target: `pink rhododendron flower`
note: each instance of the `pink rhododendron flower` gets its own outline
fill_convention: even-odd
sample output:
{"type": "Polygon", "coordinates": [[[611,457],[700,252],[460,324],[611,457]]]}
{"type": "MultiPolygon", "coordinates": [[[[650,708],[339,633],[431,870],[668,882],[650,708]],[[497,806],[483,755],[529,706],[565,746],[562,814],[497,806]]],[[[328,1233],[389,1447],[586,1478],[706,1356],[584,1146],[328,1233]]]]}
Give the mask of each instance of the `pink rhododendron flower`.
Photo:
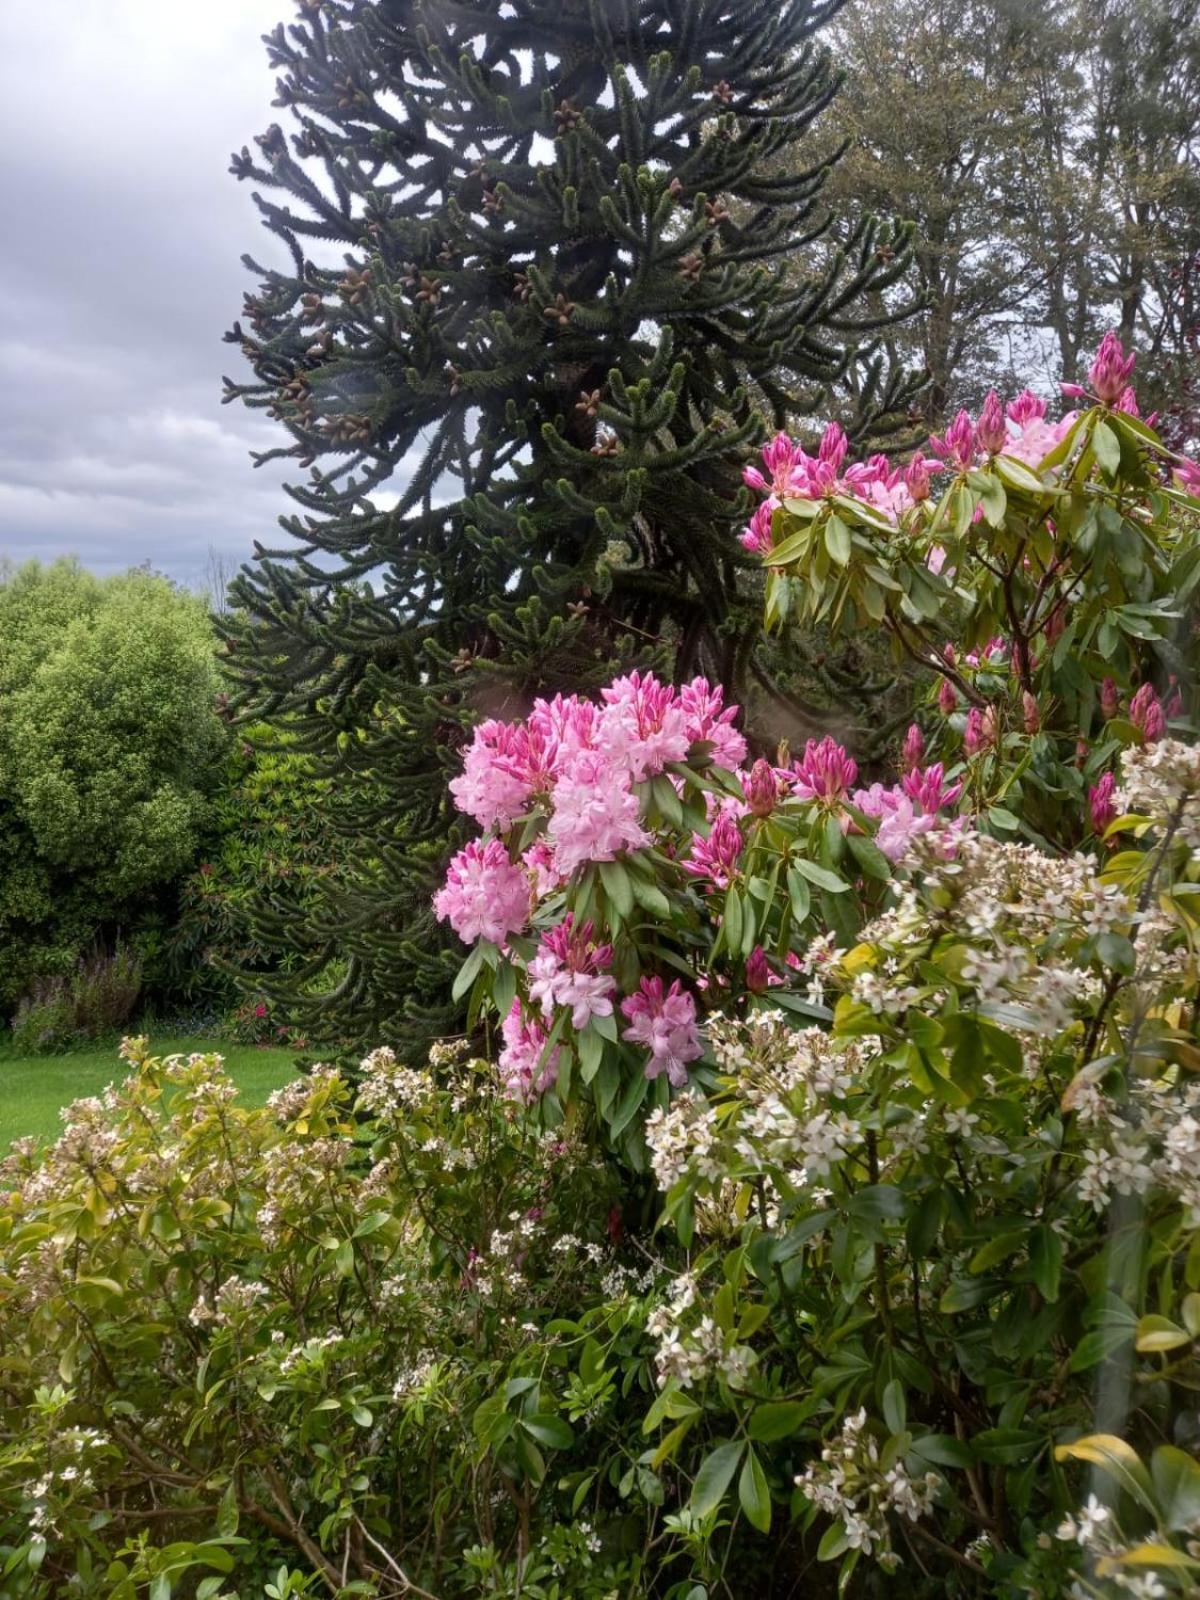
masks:
{"type": "Polygon", "coordinates": [[[593,938],[593,924],[589,921],[576,931],[573,926],[573,914],[568,912],[561,923],[543,935],[538,951],[528,966],[530,1000],[539,1006],[546,1021],[552,1020],[555,1007],[571,1009],[571,1026],[578,1031],[586,1028],[592,1017],[607,1017],[613,1014],[614,979],[604,970],[612,963],[612,945],[596,945],[593,938]]]}
{"type": "Polygon", "coordinates": [[[685,712],[671,686],[661,684],[652,674],[633,672],[601,690],[605,705],[600,716],[597,742],[599,749],[618,765],[625,766],[635,782],[661,772],[667,763],[684,760],[690,743],[685,712]]]}
{"type": "Polygon", "coordinates": [[[724,707],[724,689],[719,685],[710,685],[705,678],[698,676],[679,690],[679,702],[685,721],[685,730],[689,743],[708,743],[713,746],[710,759],[713,765],[735,772],[747,756],[746,739],[734,725],[739,708],[735,706],[724,707]]]}
{"type": "Polygon", "coordinates": [[[944,461],[953,465],[961,471],[967,470],[973,465],[976,452],[976,436],[974,424],[968,412],[961,409],[942,435],[932,435],[929,442],[936,455],[944,461]]]}
{"type": "Polygon", "coordinates": [[[832,737],[827,736],[818,742],[811,740],[807,741],[803,757],[793,764],[796,777],[794,792],[800,799],[817,800],[830,806],[845,796],[857,777],[857,764],[832,737]]]}
{"type": "Polygon", "coordinates": [[[651,1054],[645,1068],[646,1078],[653,1079],[665,1072],[671,1084],[679,1088],[687,1083],[687,1063],[698,1058],[703,1052],[696,1020],[695,1002],[677,978],[665,992],[662,977],[642,978],[638,992],[625,999],[621,1005],[622,1012],[631,1025],[621,1033],[625,1041],[645,1046],[651,1054]]]}
{"type": "Polygon", "coordinates": [[[922,812],[933,813],[954,804],[960,796],[964,786],[962,781],[947,785],[945,781],[943,763],[938,762],[923,770],[917,768],[904,775],[900,787],[901,792],[920,806],[922,812]]]}
{"type": "Polygon", "coordinates": [[[801,447],[792,441],[786,433],[780,432],[762,449],[762,460],[770,475],[768,480],[756,467],[746,467],[742,477],[747,485],[761,492],[773,494],[779,500],[789,495],[803,492],[794,486],[798,467],[807,459],[801,447]]]}
{"type": "Polygon", "coordinates": [[[1007,405],[1006,412],[1009,419],[1020,429],[1026,428],[1029,423],[1042,420],[1046,413],[1046,402],[1026,388],[1007,405]]]}
{"type": "Polygon", "coordinates": [[[929,499],[931,491],[931,475],[945,469],[940,462],[930,462],[919,448],[905,467],[903,475],[905,487],[913,505],[929,499]]]}
{"type": "Polygon", "coordinates": [[[1040,711],[1036,697],[1028,691],[1024,691],[1022,697],[1023,721],[1024,730],[1029,736],[1037,733],[1040,727],[1040,711]]]}
{"type": "Polygon", "coordinates": [[[1113,798],[1115,786],[1115,776],[1110,772],[1103,775],[1097,784],[1090,788],[1088,797],[1090,818],[1093,832],[1101,838],[1117,814],[1113,798]]]}
{"type": "Polygon", "coordinates": [[[567,697],[557,695],[550,701],[537,699],[527,720],[531,741],[535,741],[545,768],[553,778],[578,751],[595,748],[599,708],[592,702],[574,695],[567,697]]]}
{"type": "Polygon", "coordinates": [[[753,993],[761,993],[771,985],[775,976],[761,945],[755,945],[745,963],[745,980],[747,989],[753,993]]]}
{"type": "Polygon", "coordinates": [[[522,726],[489,719],[474,728],[472,741],[463,758],[463,772],[450,781],[449,788],[458,810],[474,818],[483,829],[506,828],[525,810],[535,786],[530,771],[528,733],[522,726]]]}
{"type": "Polygon", "coordinates": [[[772,518],[780,502],[773,496],[760,503],[740,537],[739,541],[746,550],[753,554],[766,555],[772,547],[772,518]]]}
{"type": "Polygon", "coordinates": [[[500,1027],[504,1044],[499,1056],[498,1067],[507,1097],[520,1102],[527,1102],[553,1085],[556,1080],[560,1054],[557,1046],[550,1051],[544,1063],[542,1059],[549,1033],[536,1018],[526,1020],[519,1000],[515,1000],[500,1027]]]}
{"type": "Polygon", "coordinates": [[[1129,710],[1130,720],[1137,729],[1143,743],[1153,743],[1163,738],[1166,731],[1166,718],[1162,704],[1152,685],[1148,683],[1141,686],[1132,697],[1129,710]]]}
{"type": "Polygon", "coordinates": [[[447,921],[465,943],[471,944],[482,938],[501,946],[510,934],[521,930],[529,919],[531,886],[526,872],[511,862],[505,847],[497,838],[485,841],[470,841],[449,864],[445,886],[434,895],[434,909],[439,920],[447,921]]]}
{"type": "Polygon", "coordinates": [[[695,877],[707,879],[717,888],[727,888],[736,869],[743,846],[743,839],[737,819],[730,809],[724,807],[716,815],[707,838],[694,835],[689,856],[680,863],[684,870],[695,877]]]}
{"type": "Polygon", "coordinates": [[[1185,458],[1176,462],[1174,466],[1174,474],[1179,487],[1192,496],[1200,496],[1200,464],[1185,458]]]}
{"type": "Polygon", "coordinates": [[[641,848],[651,840],[638,821],[639,798],[631,791],[628,770],[618,766],[603,753],[584,750],[575,755],[555,784],[552,794],[552,810],[547,833],[553,848],[556,869],[566,877],[586,862],[611,861],[621,850],[641,848]]]}
{"type": "Polygon", "coordinates": [[[1126,357],[1123,345],[1116,333],[1110,330],[1104,336],[1087,374],[1095,396],[1104,403],[1110,405],[1117,401],[1126,387],[1132,374],[1136,358],[1135,353],[1131,352],[1126,357]]]}
{"type": "Polygon", "coordinates": [[[535,898],[539,900],[561,887],[565,880],[555,865],[554,852],[544,840],[539,840],[522,854],[522,861],[530,873],[533,884],[535,898]]]}
{"type": "Polygon", "coordinates": [[[957,706],[958,699],[957,692],[948,679],[943,679],[939,688],[938,701],[939,708],[943,715],[948,717],[953,713],[957,706]]]}

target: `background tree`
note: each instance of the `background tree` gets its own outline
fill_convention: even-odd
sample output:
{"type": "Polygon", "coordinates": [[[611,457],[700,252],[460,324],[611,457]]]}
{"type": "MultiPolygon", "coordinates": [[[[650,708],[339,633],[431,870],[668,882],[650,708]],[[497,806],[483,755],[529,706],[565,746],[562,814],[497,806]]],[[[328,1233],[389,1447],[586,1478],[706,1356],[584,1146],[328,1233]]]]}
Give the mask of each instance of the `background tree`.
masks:
{"type": "Polygon", "coordinates": [[[830,147],[847,138],[851,151],[832,171],[828,191],[840,212],[887,201],[917,223],[916,274],[930,304],[925,314],[888,335],[898,354],[923,363],[931,378],[922,400],[931,419],[1033,375],[1047,391],[1059,381],[1079,381],[1081,358],[1110,326],[1139,351],[1140,394],[1171,414],[1168,435],[1179,447],[1195,436],[1200,230],[1200,32],[1181,0],[1055,0],[1034,8],[1013,0],[920,4],[912,0],[860,0],[838,16],[831,31],[848,83],[820,127],[830,147]]]}
{"type": "Polygon", "coordinates": [[[73,560],[0,571],[0,1003],[11,1007],[33,978],[68,971],[89,948],[153,924],[158,898],[193,858],[228,737],[212,707],[218,683],[211,628],[204,605],[160,578],[139,572],[103,580],[86,573],[73,560]]]}
{"type": "Polygon", "coordinates": [[[269,553],[237,585],[244,616],[229,631],[236,708],[261,717],[287,715],[302,748],[345,788],[357,880],[309,915],[264,907],[261,931],[305,958],[304,983],[344,956],[348,964],[311,1019],[361,1027],[403,1016],[439,1021],[451,970],[428,915],[433,866],[448,848],[445,779],[467,723],[544,691],[589,683],[638,652],[742,689],[750,680],[793,716],[799,711],[754,651],[756,606],[735,535],[747,512],[738,473],[763,412],[777,425],[826,403],[830,388],[853,375],[853,431],[885,430],[903,421],[910,389],[871,342],[896,311],[875,306],[906,269],[907,233],[862,216],[812,275],[791,263],[828,225],[818,197],[833,155],[811,156],[805,135],[837,90],[837,74],[813,37],[837,7],[804,0],[647,0],[640,5],[593,0],[301,0],[301,21],[268,37],[279,97],[300,125],[290,141],[276,125],[234,160],[233,172],[256,183],[265,226],[286,247],[287,269],[267,269],[232,334],[256,372],[227,391],[279,419],[289,440],[271,452],[313,469],[283,525],[294,542],[269,553]]]}

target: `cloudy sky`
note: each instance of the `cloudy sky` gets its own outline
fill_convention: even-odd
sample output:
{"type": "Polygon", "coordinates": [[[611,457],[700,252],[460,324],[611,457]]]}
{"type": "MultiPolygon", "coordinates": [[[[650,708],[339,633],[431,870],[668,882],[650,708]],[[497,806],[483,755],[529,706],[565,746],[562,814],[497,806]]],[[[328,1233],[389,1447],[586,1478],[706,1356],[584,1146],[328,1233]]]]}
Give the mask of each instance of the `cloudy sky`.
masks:
{"type": "Polygon", "coordinates": [[[240,263],[242,251],[273,257],[249,190],[228,175],[228,157],[278,116],[260,35],[294,13],[287,0],[207,0],[198,8],[173,0],[0,0],[0,555],[17,560],[74,553],[99,573],[146,561],[186,582],[202,581],[211,548],[233,567],[249,554],[252,537],[270,540],[285,503],[279,472],[251,467],[248,450],[274,440],[271,424],[220,401],[221,374],[245,372],[239,351],[220,342],[253,280],[240,263]]]}

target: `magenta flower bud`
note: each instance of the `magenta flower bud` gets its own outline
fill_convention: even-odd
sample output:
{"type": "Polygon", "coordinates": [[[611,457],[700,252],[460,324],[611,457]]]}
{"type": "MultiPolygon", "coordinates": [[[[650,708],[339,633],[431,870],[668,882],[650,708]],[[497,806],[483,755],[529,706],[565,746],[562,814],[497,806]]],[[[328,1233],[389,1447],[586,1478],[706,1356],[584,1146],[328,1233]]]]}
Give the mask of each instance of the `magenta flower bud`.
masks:
{"type": "Polygon", "coordinates": [[[835,740],[827,736],[820,741],[807,740],[803,757],[793,764],[795,779],[794,793],[801,799],[818,801],[833,806],[846,795],[857,779],[857,764],[835,740]]]}
{"type": "Polygon", "coordinates": [[[1089,811],[1092,830],[1099,838],[1103,835],[1117,814],[1112,798],[1115,786],[1113,773],[1105,773],[1097,784],[1089,789],[1089,811]]]}
{"type": "Polygon", "coordinates": [[[981,726],[982,733],[985,745],[990,746],[996,744],[998,732],[996,714],[993,706],[989,706],[984,709],[981,726]]]}
{"type": "Polygon", "coordinates": [[[925,743],[920,726],[913,722],[908,728],[902,747],[902,764],[905,771],[910,771],[922,764],[925,752],[925,743]]]}
{"type": "Polygon", "coordinates": [[[987,395],[976,426],[976,437],[979,448],[991,456],[1003,450],[1007,440],[1007,432],[1004,415],[998,395],[993,389],[987,395]]]}
{"type": "Polygon", "coordinates": [[[772,975],[771,969],[764,951],[760,945],[755,945],[745,964],[745,980],[747,988],[754,993],[761,993],[768,988],[772,975]]]}
{"type": "Polygon", "coordinates": [[[1152,685],[1148,683],[1142,685],[1133,696],[1130,703],[1130,719],[1138,731],[1143,743],[1154,743],[1161,739],[1166,731],[1166,718],[1162,704],[1152,685]]]}
{"type": "Polygon", "coordinates": [[[1108,676],[1102,682],[1099,698],[1101,713],[1105,720],[1111,720],[1118,715],[1120,708],[1120,696],[1117,684],[1112,677],[1108,676]]]}
{"type": "Polygon", "coordinates": [[[1140,417],[1140,409],[1132,386],[1126,386],[1118,398],[1114,408],[1135,418],[1140,417]]]}
{"type": "Polygon", "coordinates": [[[832,421],[824,430],[818,449],[818,460],[823,463],[827,463],[835,476],[839,472],[848,449],[848,440],[844,431],[838,423],[832,421]]]}
{"type": "Polygon", "coordinates": [[[982,714],[978,707],[972,707],[968,714],[966,726],[964,733],[964,749],[969,756],[976,756],[985,745],[982,714]]]}
{"type": "Polygon", "coordinates": [[[1185,492],[1194,496],[1200,496],[1200,465],[1189,459],[1180,459],[1175,466],[1175,475],[1178,485],[1185,492]]]}
{"type": "Polygon", "coordinates": [[[942,714],[947,717],[951,715],[957,707],[958,697],[955,689],[948,679],[943,679],[939,690],[938,701],[939,708],[942,714]]]}
{"type": "Polygon", "coordinates": [[[1108,405],[1114,404],[1121,396],[1128,383],[1134,367],[1136,357],[1132,351],[1127,357],[1123,346],[1116,333],[1110,330],[1104,336],[1088,373],[1093,392],[1099,400],[1108,405]]]}
{"type": "Polygon", "coordinates": [[[1031,692],[1025,691],[1022,697],[1024,731],[1030,735],[1036,734],[1040,727],[1040,713],[1036,697],[1031,692]]]}
{"type": "Polygon", "coordinates": [[[932,465],[926,460],[922,451],[918,449],[903,471],[903,483],[914,504],[918,504],[928,499],[931,492],[931,471],[940,470],[940,466],[932,465]]]}
{"type": "Polygon", "coordinates": [[[960,410],[943,435],[930,437],[930,445],[937,456],[964,471],[972,466],[976,450],[976,438],[975,429],[969,414],[964,410],[960,410]]]}
{"type": "Polygon", "coordinates": [[[1064,632],[1066,624],[1066,605],[1059,604],[1049,615],[1044,626],[1044,635],[1048,645],[1053,645],[1064,632]]]}
{"type": "Polygon", "coordinates": [[[1087,392],[1084,387],[1076,383],[1061,383],[1059,387],[1063,396],[1067,398],[1086,398],[1087,392]]]}
{"type": "Polygon", "coordinates": [[[1047,410],[1045,401],[1026,389],[1006,406],[1007,414],[1017,427],[1023,428],[1030,422],[1044,419],[1047,410]]]}
{"type": "Polygon", "coordinates": [[[754,762],[749,776],[743,779],[743,789],[752,813],[759,817],[767,817],[775,808],[778,797],[778,781],[773,768],[765,759],[759,758],[754,762]]]}

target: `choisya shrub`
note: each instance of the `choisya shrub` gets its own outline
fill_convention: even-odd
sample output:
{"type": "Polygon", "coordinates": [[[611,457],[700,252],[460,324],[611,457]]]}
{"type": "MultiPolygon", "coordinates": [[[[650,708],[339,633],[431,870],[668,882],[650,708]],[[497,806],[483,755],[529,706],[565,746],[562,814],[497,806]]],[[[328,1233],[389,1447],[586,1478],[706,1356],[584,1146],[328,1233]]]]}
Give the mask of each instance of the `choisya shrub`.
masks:
{"type": "Polygon", "coordinates": [[[497,1065],[441,1050],[426,1074],[369,1057],[354,1119],[347,1087],[329,1070],[283,1093],[271,1113],[240,1112],[214,1064],[143,1060],[108,1103],[76,1107],[56,1148],[11,1158],[0,1298],[2,1585],[10,1594],[129,1593],[211,1563],[205,1595],[297,1584],[322,1592],[687,1597],[811,1594],[1148,1595],[1194,1593],[1199,1565],[1200,1124],[1197,929],[1200,767],[1192,720],[1190,600],[1199,578],[1194,467],[1167,457],[1125,391],[1126,358],[1110,341],[1091,370],[1092,403],[1050,425],[1031,396],[963,418],[937,443],[943,471],[847,463],[835,431],[810,455],[785,439],[769,447],[750,543],[763,551],[773,626],[802,611],[844,628],[876,622],[932,675],[889,784],[866,784],[832,741],[748,764],[731,712],[707,686],[619,680],[599,702],[538,705],[523,724],[481,726],[453,793],[485,832],[454,861],[436,907],[470,945],[461,980],[497,1065]]]}

